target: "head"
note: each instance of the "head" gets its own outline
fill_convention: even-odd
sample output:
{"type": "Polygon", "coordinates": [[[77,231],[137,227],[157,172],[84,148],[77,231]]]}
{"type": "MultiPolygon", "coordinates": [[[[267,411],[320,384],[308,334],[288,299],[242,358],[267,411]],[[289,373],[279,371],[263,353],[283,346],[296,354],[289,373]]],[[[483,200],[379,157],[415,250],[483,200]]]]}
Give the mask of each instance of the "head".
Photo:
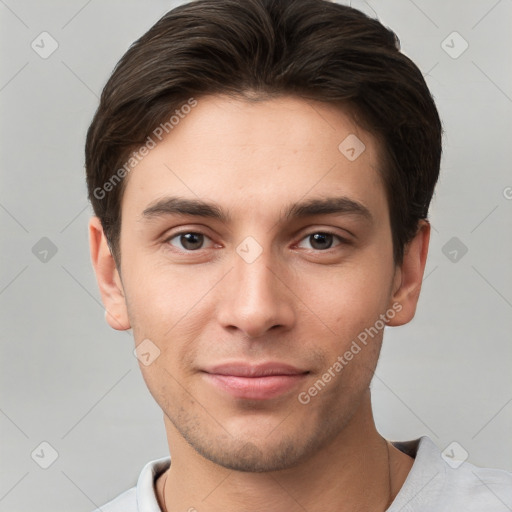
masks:
{"type": "Polygon", "coordinates": [[[136,345],[151,347],[151,365],[140,364],[148,387],[165,414],[167,425],[206,458],[228,467],[254,472],[291,466],[321,448],[348,426],[366,399],[381,345],[384,325],[402,325],[414,317],[427,253],[429,235],[428,210],[440,168],[441,128],[437,110],[419,69],[399,51],[398,38],[380,23],[351,8],[320,0],[199,0],[171,10],[127,50],[105,86],[98,109],[87,134],[86,165],[89,194],[96,216],[90,227],[92,257],[110,324],[117,329],[133,328],[136,345]],[[236,397],[208,381],[216,365],[242,361],[252,364],[276,361],[294,366],[302,374],[292,389],[264,399],[236,397]]]}

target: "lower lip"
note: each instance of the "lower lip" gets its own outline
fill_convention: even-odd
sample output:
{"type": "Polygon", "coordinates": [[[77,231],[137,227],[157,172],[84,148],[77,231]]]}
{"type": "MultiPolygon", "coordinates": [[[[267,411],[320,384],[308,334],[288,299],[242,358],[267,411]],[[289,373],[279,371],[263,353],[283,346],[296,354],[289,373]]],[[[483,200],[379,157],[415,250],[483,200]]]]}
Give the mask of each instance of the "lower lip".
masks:
{"type": "Polygon", "coordinates": [[[205,379],[215,386],[227,392],[236,398],[259,400],[265,400],[279,396],[291,390],[304,380],[307,374],[279,375],[256,377],[244,377],[204,373],[205,379]]]}

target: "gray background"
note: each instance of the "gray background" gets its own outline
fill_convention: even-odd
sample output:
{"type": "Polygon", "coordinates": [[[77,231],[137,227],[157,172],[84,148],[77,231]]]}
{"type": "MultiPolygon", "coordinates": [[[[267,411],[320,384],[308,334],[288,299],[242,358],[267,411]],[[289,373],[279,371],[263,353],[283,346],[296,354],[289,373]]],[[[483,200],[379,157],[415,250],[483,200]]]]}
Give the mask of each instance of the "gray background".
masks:
{"type": "MultiPolygon", "coordinates": [[[[88,255],[87,222],[91,212],[87,202],[83,168],[83,142],[101,90],[117,60],[134,40],[178,2],[109,0],[24,1],[0,0],[1,67],[0,86],[1,151],[0,214],[2,246],[0,272],[1,350],[0,451],[0,511],[88,511],[133,485],[144,463],[167,453],[161,412],[153,402],[140,375],[130,333],[119,333],[108,328],[88,255]],[[57,50],[45,59],[30,46],[34,40],[40,53],[52,48],[45,30],[58,44],[57,50]],[[53,448],[59,456],[47,470],[40,467],[53,461],[53,448]]],[[[512,61],[510,57],[512,4],[509,0],[453,1],[392,0],[351,3],[369,13],[375,10],[382,22],[397,31],[404,51],[420,66],[436,99],[446,130],[442,175],[431,207],[432,240],[417,316],[410,325],[388,330],[373,389],[376,422],[383,435],[403,441],[428,434],[442,450],[455,440],[475,464],[512,469],[511,421],[512,417],[511,337],[512,323],[512,184],[511,161],[512,61]]]]}

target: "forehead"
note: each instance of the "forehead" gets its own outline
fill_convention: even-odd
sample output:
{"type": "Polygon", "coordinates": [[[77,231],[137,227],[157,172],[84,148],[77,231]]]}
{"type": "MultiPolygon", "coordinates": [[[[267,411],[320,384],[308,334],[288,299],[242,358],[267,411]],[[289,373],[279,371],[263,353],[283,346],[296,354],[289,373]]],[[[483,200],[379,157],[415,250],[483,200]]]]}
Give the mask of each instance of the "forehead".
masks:
{"type": "Polygon", "coordinates": [[[333,105],[295,97],[284,97],[261,101],[238,100],[222,96],[208,96],[197,99],[197,105],[180,116],[174,116],[172,125],[167,125],[168,131],[160,142],[153,133],[154,145],[128,175],[123,200],[123,214],[142,212],[159,197],[172,196],[207,199],[234,211],[252,209],[270,217],[278,204],[291,204],[301,199],[330,195],[347,196],[366,205],[371,210],[386,209],[384,189],[379,170],[378,144],[374,137],[355,124],[351,116],[333,105]]]}

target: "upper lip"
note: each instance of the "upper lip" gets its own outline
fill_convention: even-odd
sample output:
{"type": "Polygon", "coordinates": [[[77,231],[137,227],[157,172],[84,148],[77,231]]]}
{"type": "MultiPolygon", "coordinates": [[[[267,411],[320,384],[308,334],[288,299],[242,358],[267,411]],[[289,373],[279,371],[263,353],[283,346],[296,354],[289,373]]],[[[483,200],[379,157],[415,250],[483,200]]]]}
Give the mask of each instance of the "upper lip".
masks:
{"type": "Polygon", "coordinates": [[[212,366],[204,369],[206,373],[229,376],[252,377],[257,377],[277,375],[295,375],[308,373],[308,371],[300,369],[288,364],[277,362],[268,362],[257,364],[251,364],[244,362],[232,362],[234,363],[229,363],[212,366]]]}

